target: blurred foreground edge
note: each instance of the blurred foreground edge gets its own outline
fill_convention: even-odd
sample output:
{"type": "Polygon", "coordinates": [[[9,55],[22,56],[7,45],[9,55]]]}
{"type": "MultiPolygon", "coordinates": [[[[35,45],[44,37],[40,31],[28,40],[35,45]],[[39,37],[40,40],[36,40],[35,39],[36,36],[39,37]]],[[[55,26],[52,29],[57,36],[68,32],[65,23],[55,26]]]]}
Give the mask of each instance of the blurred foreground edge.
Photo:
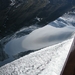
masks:
{"type": "Polygon", "coordinates": [[[62,75],[75,75],[75,36],[72,44],[72,45],[70,49],[70,51],[67,58],[62,71],[61,74],[62,75]]]}

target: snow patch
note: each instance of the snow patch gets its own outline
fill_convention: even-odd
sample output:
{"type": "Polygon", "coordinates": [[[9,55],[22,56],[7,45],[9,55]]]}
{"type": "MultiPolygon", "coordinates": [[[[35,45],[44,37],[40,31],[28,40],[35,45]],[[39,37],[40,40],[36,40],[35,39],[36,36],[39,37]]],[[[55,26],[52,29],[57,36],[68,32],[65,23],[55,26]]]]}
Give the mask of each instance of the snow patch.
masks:
{"type": "Polygon", "coordinates": [[[73,38],[68,40],[53,46],[50,46],[35,52],[30,54],[23,57],[8,64],[6,64],[6,65],[1,67],[0,70],[0,74],[3,75],[60,75],[61,72],[64,64],[66,60],[68,54],[70,50],[71,45],[73,40],[73,38]]]}

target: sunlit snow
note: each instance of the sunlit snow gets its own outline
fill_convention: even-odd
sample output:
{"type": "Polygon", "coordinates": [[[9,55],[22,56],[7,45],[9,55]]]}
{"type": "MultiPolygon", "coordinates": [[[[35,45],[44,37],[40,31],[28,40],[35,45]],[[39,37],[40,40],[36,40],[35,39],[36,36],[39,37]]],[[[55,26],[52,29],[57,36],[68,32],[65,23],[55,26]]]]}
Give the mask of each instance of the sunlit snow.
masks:
{"type": "Polygon", "coordinates": [[[35,52],[30,54],[23,57],[8,64],[7,64],[4,66],[0,68],[0,75],[60,75],[61,72],[64,64],[68,55],[68,54],[70,50],[71,45],[73,40],[73,39],[74,38],[70,39],[56,45],[50,46],[35,52]]]}

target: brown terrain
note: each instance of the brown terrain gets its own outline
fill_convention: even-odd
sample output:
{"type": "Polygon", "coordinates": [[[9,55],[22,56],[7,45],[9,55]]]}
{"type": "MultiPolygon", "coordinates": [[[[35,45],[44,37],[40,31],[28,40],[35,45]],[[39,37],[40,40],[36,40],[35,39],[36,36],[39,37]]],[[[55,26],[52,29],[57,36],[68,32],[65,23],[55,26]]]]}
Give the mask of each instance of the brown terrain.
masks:
{"type": "Polygon", "coordinates": [[[75,38],[72,45],[70,52],[71,51],[67,62],[62,74],[63,75],[75,75],[75,38]]]}

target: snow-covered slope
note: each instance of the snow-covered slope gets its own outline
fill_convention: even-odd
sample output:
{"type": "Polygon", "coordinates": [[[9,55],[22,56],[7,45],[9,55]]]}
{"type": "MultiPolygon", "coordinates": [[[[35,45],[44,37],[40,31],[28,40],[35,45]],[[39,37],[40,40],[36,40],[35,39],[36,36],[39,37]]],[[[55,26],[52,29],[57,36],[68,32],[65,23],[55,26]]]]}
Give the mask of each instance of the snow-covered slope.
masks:
{"type": "Polygon", "coordinates": [[[68,54],[70,50],[71,45],[73,40],[73,39],[74,38],[70,39],[56,45],[50,46],[46,48],[40,50],[25,56],[19,59],[5,65],[0,68],[0,75],[60,75],[61,72],[64,64],[66,60],[68,54]]]}

